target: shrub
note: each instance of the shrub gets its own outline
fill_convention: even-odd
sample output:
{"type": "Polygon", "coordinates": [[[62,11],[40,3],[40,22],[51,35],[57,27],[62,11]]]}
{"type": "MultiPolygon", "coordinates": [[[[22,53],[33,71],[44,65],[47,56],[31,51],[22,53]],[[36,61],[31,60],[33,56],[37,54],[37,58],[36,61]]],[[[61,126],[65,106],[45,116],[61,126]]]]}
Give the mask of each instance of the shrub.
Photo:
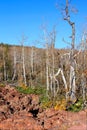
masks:
{"type": "Polygon", "coordinates": [[[0,83],[0,87],[5,87],[5,84],[4,83],[0,83]]]}
{"type": "Polygon", "coordinates": [[[70,105],[70,103],[68,108],[68,106],[67,104],[68,109],[67,107],[68,112],[69,111],[78,112],[82,109],[83,101],[84,100],[80,99],[76,101],[76,103],[70,105]]]}
{"type": "Polygon", "coordinates": [[[44,109],[49,108],[52,106],[52,102],[46,94],[47,93],[45,93],[41,95],[40,98],[41,107],[44,109]]]}
{"type": "Polygon", "coordinates": [[[63,100],[56,101],[56,103],[54,107],[55,110],[66,110],[66,100],[65,99],[61,99],[63,100]]]}
{"type": "Polygon", "coordinates": [[[17,90],[22,93],[27,94],[32,94],[41,95],[45,93],[46,93],[46,89],[42,87],[29,87],[22,85],[24,86],[20,86],[16,87],[17,90]]]}

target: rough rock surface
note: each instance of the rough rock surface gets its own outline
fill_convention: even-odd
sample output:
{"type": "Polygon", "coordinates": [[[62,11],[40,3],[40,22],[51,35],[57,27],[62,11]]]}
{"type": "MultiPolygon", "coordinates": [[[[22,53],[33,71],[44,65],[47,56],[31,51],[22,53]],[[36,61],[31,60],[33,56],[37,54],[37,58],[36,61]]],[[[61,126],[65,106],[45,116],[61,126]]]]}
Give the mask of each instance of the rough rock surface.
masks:
{"type": "Polygon", "coordinates": [[[6,87],[0,87],[0,130],[87,130],[87,111],[83,111],[76,113],[69,112],[65,111],[59,111],[52,109],[54,108],[43,110],[41,110],[39,103],[39,98],[37,95],[29,94],[31,95],[18,93],[16,89],[7,85],[6,87]]]}

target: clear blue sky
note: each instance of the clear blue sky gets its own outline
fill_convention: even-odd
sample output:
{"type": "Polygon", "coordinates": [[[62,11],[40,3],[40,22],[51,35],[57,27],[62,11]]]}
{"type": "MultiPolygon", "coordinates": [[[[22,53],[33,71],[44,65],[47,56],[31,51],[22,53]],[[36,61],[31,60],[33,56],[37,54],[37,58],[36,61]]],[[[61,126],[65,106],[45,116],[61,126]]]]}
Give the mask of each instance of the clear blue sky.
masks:
{"type": "MultiPolygon", "coordinates": [[[[54,45],[58,48],[63,48],[67,46],[62,40],[63,36],[66,40],[69,40],[68,37],[70,34],[70,28],[67,23],[68,22],[63,21],[62,17],[59,10],[57,9],[56,8],[56,3],[63,3],[66,1],[64,0],[0,0],[0,42],[2,42],[12,44],[19,44],[19,40],[21,37],[22,33],[24,33],[28,38],[27,45],[31,45],[35,40],[40,40],[42,34],[41,25],[45,23],[46,24],[49,31],[51,31],[54,25],[56,25],[57,36],[56,41],[56,45],[54,45]]],[[[78,9],[78,13],[76,14],[72,14],[72,20],[76,22],[76,42],[77,44],[80,40],[80,37],[84,28],[86,27],[87,19],[87,0],[72,0],[72,5],[78,9]]]]}

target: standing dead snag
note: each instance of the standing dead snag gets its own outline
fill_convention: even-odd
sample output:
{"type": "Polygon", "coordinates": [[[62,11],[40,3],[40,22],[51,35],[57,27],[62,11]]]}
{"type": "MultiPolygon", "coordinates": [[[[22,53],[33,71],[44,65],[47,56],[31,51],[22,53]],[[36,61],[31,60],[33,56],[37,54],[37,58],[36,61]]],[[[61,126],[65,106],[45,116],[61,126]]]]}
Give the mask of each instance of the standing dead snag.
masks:
{"type": "MultiPolygon", "coordinates": [[[[58,80],[56,78],[61,72],[61,74],[64,84],[66,92],[67,90],[67,83],[62,69],[60,68],[59,67],[58,71],[54,76],[55,81],[57,81],[57,85],[60,86],[58,84],[58,80]]],[[[59,86],[58,89],[59,91],[59,86]]]]}
{"type": "Polygon", "coordinates": [[[85,103],[86,99],[86,78],[84,73],[83,72],[81,79],[82,91],[83,100],[85,103]]]}
{"type": "Polygon", "coordinates": [[[13,82],[16,76],[16,66],[17,62],[16,55],[16,47],[14,45],[14,58],[13,71],[13,75],[12,80],[13,82]]]}
{"type": "Polygon", "coordinates": [[[46,30],[46,28],[43,28],[44,34],[44,38],[46,50],[46,80],[47,92],[48,94],[49,90],[51,90],[51,94],[54,96],[55,96],[56,90],[55,89],[56,85],[55,82],[58,84],[57,80],[54,78],[55,62],[55,58],[54,51],[55,44],[56,34],[55,27],[49,34],[46,30]],[[51,55],[51,59],[50,57],[51,55]]]}
{"type": "Polygon", "coordinates": [[[66,91],[67,93],[67,83],[64,75],[62,66],[59,68],[57,73],[55,75],[55,57],[54,52],[55,48],[54,50],[55,44],[56,33],[55,30],[54,30],[47,35],[46,29],[44,29],[44,37],[46,49],[46,80],[47,92],[51,91],[52,96],[55,97],[56,97],[59,89],[59,82],[57,78],[59,75],[60,74],[61,74],[64,85],[66,91]],[[50,49],[51,53],[50,55],[49,51],[50,49]],[[49,55],[51,56],[51,59],[48,58],[50,58],[49,55]]]}
{"type": "Polygon", "coordinates": [[[34,47],[32,45],[31,50],[31,74],[33,74],[34,70],[34,47]]]}
{"type": "Polygon", "coordinates": [[[68,22],[72,29],[72,35],[71,36],[72,40],[71,45],[71,50],[73,51],[75,48],[75,23],[71,21],[69,11],[69,4],[68,0],[66,0],[65,14],[64,20],[66,20],[68,22]]]}
{"type": "Polygon", "coordinates": [[[26,39],[23,34],[21,42],[22,50],[22,64],[23,74],[23,78],[25,86],[27,85],[26,77],[26,73],[25,62],[25,53],[24,49],[25,51],[24,44],[24,43],[26,39]]]}
{"type": "Polygon", "coordinates": [[[58,86],[58,81],[55,77],[54,74],[55,76],[55,44],[56,36],[56,32],[55,27],[52,31],[51,33],[50,31],[50,43],[51,47],[50,47],[52,54],[51,53],[52,57],[52,64],[50,78],[51,81],[50,86],[51,92],[52,92],[55,98],[56,94],[56,86],[58,86]]]}
{"type": "Polygon", "coordinates": [[[7,72],[6,67],[6,63],[5,58],[5,54],[4,45],[3,48],[3,66],[4,70],[3,68],[4,72],[3,74],[4,80],[5,82],[6,80],[6,76],[7,78],[6,74],[6,70],[7,72]]]}
{"type": "Polygon", "coordinates": [[[69,95],[70,97],[69,96],[70,100],[75,102],[76,98],[75,94],[76,92],[76,90],[75,77],[76,79],[75,74],[75,63],[74,56],[75,42],[75,23],[71,21],[69,11],[69,2],[70,1],[66,0],[65,14],[64,20],[66,20],[71,27],[72,28],[72,32],[71,39],[72,37],[71,45],[70,58],[70,85],[69,90],[70,88],[69,93],[68,97],[69,95]]]}
{"type": "Polygon", "coordinates": [[[46,79],[47,87],[47,91],[49,91],[49,67],[48,63],[49,65],[48,53],[48,42],[46,45],[46,79]]]}
{"type": "Polygon", "coordinates": [[[47,34],[46,29],[47,28],[43,27],[44,38],[46,50],[46,84],[47,90],[47,94],[48,96],[49,86],[49,46],[47,34]]]}

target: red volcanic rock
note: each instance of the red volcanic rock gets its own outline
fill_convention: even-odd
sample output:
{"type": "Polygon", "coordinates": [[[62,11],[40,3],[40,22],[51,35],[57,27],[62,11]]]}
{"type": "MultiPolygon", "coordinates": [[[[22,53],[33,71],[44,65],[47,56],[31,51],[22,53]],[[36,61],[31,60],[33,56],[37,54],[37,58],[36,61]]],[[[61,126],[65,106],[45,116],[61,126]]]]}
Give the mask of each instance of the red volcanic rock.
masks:
{"type": "Polygon", "coordinates": [[[64,122],[65,124],[66,122],[66,116],[65,112],[61,111],[57,111],[53,109],[48,109],[43,112],[38,114],[38,119],[40,122],[40,124],[42,124],[45,130],[46,129],[49,130],[47,129],[58,130],[64,122]]]}
{"type": "Polygon", "coordinates": [[[10,130],[43,130],[42,126],[41,126],[32,118],[31,114],[27,114],[23,113],[24,114],[16,115],[12,116],[12,117],[7,119],[7,120],[2,121],[0,124],[0,130],[6,130],[7,127],[8,130],[12,129],[10,130]]]}
{"type": "Polygon", "coordinates": [[[73,126],[70,128],[67,129],[70,130],[87,130],[87,125],[81,124],[83,125],[77,125],[73,126]]]}
{"type": "Polygon", "coordinates": [[[17,91],[16,89],[7,85],[6,87],[0,87],[0,130],[86,130],[87,128],[87,123],[86,125],[87,119],[87,111],[82,111],[77,113],[64,111],[55,110],[52,108],[44,110],[43,111],[41,107],[40,109],[39,98],[37,95],[31,94],[30,95],[26,94],[22,94],[18,92],[17,91]]]}

